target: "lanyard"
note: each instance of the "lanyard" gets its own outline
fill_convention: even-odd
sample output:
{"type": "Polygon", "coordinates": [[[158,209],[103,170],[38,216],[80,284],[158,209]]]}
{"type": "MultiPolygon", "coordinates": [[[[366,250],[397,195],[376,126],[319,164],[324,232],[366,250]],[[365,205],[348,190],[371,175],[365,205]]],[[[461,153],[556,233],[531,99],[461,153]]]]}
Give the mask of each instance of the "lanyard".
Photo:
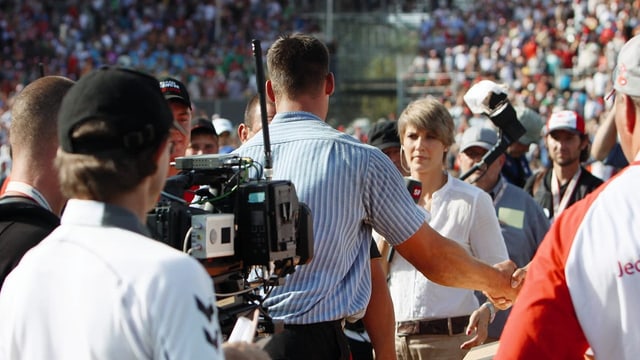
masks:
{"type": "Polygon", "coordinates": [[[503,180],[502,183],[502,185],[498,191],[495,195],[493,199],[493,203],[494,207],[495,207],[503,195],[507,187],[507,182],[503,180]]]}
{"type": "Polygon", "coordinates": [[[11,191],[20,193],[29,198],[33,200],[41,206],[47,210],[52,211],[51,207],[44,196],[36,189],[32,186],[22,182],[14,181],[10,181],[7,185],[5,192],[11,191]]]}
{"type": "Polygon", "coordinates": [[[578,170],[571,179],[564,194],[560,200],[560,189],[559,182],[554,171],[552,169],[551,185],[552,189],[553,205],[554,215],[553,213],[553,218],[557,218],[567,206],[568,203],[577,185],[578,179],[581,174],[581,168],[578,168],[578,170]]]}

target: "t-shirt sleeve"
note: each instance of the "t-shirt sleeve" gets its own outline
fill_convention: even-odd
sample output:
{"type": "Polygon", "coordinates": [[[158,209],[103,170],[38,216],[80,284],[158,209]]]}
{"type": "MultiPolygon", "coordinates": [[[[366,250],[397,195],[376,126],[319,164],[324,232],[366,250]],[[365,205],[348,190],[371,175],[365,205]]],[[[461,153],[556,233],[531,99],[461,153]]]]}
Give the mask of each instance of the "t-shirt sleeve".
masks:
{"type": "Polygon", "coordinates": [[[478,195],[475,203],[474,214],[474,219],[471,226],[469,237],[472,252],[475,257],[484,261],[490,264],[495,264],[509,259],[507,249],[491,199],[488,194],[483,192],[478,195]]]}
{"type": "Polygon", "coordinates": [[[379,233],[391,244],[395,246],[400,244],[416,233],[419,228],[424,224],[428,214],[416,206],[407,188],[401,175],[390,160],[380,151],[372,152],[365,176],[366,188],[365,202],[368,214],[368,220],[372,227],[379,233]]]}
{"type": "Polygon", "coordinates": [[[191,258],[187,257],[175,261],[168,267],[164,281],[160,282],[156,292],[147,294],[154,297],[154,307],[150,309],[150,320],[154,334],[154,357],[160,359],[223,359],[222,338],[218,317],[218,313],[212,279],[198,262],[191,258]]]}

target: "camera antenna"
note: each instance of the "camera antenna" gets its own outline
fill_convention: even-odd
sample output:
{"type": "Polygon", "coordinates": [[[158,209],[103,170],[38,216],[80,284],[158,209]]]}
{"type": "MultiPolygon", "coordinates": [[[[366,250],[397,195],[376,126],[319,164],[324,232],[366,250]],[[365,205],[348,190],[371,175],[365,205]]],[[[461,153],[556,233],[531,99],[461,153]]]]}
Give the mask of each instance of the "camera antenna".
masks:
{"type": "Polygon", "coordinates": [[[261,115],[262,130],[265,152],[265,163],[264,172],[266,180],[270,181],[273,175],[272,162],[272,157],[268,126],[268,121],[266,105],[265,77],[262,57],[262,53],[260,41],[256,39],[252,39],[252,48],[256,66],[256,81],[258,90],[261,115]]]}

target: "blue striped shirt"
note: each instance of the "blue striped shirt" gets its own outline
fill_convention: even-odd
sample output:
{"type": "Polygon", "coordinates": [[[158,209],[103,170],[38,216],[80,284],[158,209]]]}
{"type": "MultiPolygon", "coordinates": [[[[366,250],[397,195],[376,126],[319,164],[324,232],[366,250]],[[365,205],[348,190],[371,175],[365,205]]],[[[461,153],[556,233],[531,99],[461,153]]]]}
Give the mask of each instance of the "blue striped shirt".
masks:
{"type": "MultiPolygon", "coordinates": [[[[315,115],[305,112],[277,113],[269,127],[272,147],[273,169],[273,180],[290,180],[295,186],[299,200],[310,206],[314,228],[314,257],[310,264],[297,267],[295,273],[287,277],[284,285],[276,287],[265,303],[274,318],[283,320],[287,324],[307,324],[341,319],[358,313],[366,308],[371,290],[369,252],[371,241],[371,229],[375,229],[394,245],[401,243],[415,233],[425,220],[425,215],[414,203],[405,187],[402,177],[389,159],[380,151],[334,129],[315,115]]],[[[234,152],[264,164],[263,133],[259,133],[234,152]]]]}

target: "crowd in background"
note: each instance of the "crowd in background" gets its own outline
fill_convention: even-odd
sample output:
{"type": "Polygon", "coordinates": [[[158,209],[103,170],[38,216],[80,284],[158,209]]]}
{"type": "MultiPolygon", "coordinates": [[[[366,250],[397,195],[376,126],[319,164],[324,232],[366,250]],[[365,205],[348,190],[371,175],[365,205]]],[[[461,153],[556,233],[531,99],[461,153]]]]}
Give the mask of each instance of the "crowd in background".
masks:
{"type": "MultiPolygon", "coordinates": [[[[418,52],[408,70],[409,75],[424,75],[424,86],[442,88],[442,101],[450,108],[460,135],[469,126],[487,119],[471,114],[461,98],[472,84],[481,79],[490,79],[508,86],[512,103],[526,106],[538,112],[545,119],[557,110],[574,110],[586,120],[588,134],[592,137],[613,102],[605,100],[611,89],[611,78],[616,56],[623,44],[640,30],[638,1],[613,1],[591,0],[556,1],[550,0],[505,2],[486,0],[471,3],[465,12],[458,9],[440,8],[425,17],[420,28],[418,52]]],[[[549,166],[544,147],[533,146],[529,155],[533,167],[549,166]]]]}
{"type": "Polygon", "coordinates": [[[251,49],[245,45],[253,38],[262,39],[264,46],[268,45],[282,32],[316,32],[315,24],[296,16],[303,8],[295,12],[290,2],[274,0],[264,1],[249,0],[167,1],[130,0],[112,1],[60,1],[46,3],[28,0],[3,2],[0,7],[0,112],[6,111],[11,97],[26,84],[39,77],[42,70],[48,75],[55,74],[75,79],[101,65],[113,64],[142,69],[160,78],[169,75],[183,79],[194,99],[213,99],[220,98],[247,99],[256,92],[251,49]]]}
{"type": "MultiPolygon", "coordinates": [[[[67,1],[46,4],[37,1],[3,2],[0,19],[0,143],[5,144],[11,98],[26,84],[41,75],[40,62],[46,74],[58,74],[76,79],[100,65],[116,64],[143,69],[159,77],[170,75],[184,80],[192,98],[222,98],[247,99],[256,92],[251,50],[245,45],[253,38],[262,38],[265,49],[280,33],[298,31],[312,33],[320,31],[318,24],[301,15],[310,4],[281,0],[165,1],[131,0],[109,1],[67,1]]],[[[546,119],[554,110],[573,109],[585,118],[589,134],[593,135],[608,105],[604,100],[611,86],[610,76],[616,55],[622,45],[638,28],[638,1],[573,0],[503,1],[464,2],[464,10],[444,4],[425,16],[420,28],[417,55],[407,72],[426,74],[425,86],[441,87],[443,101],[452,113],[460,134],[468,126],[483,119],[470,113],[461,98],[472,83],[484,77],[509,86],[513,103],[521,103],[537,111],[546,119]]],[[[544,149],[534,148],[530,154],[534,166],[546,165],[544,149]]],[[[368,125],[359,118],[345,130],[364,136],[368,125]]],[[[0,155],[7,162],[8,152],[5,147],[0,155]]]]}

